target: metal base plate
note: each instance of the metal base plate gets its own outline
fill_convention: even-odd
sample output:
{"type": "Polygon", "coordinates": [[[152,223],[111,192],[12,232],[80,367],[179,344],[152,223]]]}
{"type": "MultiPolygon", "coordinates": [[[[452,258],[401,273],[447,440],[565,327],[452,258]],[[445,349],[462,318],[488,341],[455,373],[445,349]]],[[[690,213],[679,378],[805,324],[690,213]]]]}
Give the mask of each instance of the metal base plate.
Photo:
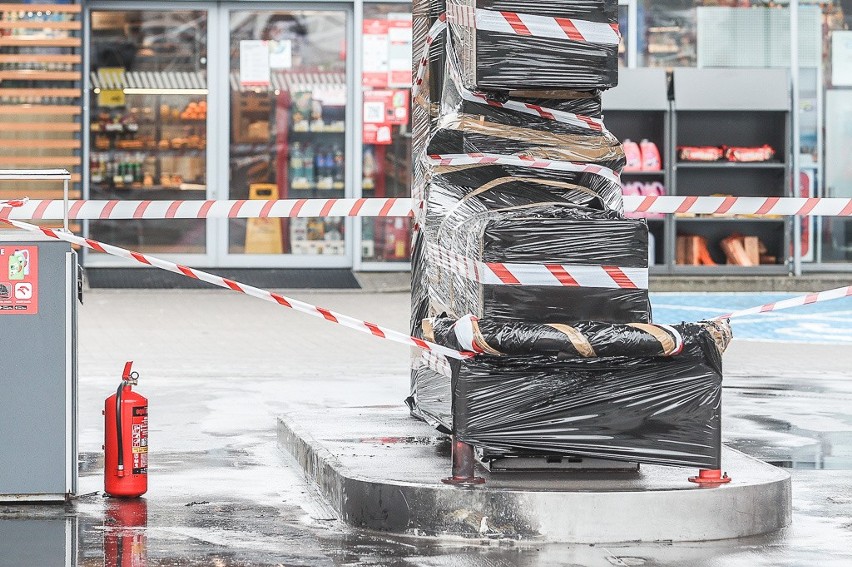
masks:
{"type": "Polygon", "coordinates": [[[640,463],[608,460],[580,457],[552,456],[550,457],[507,457],[490,460],[486,465],[489,471],[494,472],[535,471],[595,471],[618,472],[638,472],[640,463]]]}

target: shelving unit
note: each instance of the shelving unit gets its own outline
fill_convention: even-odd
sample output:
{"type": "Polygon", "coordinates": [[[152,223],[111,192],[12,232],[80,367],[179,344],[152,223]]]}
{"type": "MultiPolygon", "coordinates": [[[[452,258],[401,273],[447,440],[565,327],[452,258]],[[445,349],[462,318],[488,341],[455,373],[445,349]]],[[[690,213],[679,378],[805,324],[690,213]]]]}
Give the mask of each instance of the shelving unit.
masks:
{"type": "MultiPolygon", "coordinates": [[[[61,167],[72,171],[71,198],[80,198],[80,193],[82,86],[81,62],[82,30],[80,5],[45,2],[40,4],[0,3],[0,168],[38,168],[61,167]]],[[[62,198],[62,184],[45,183],[37,186],[7,183],[0,192],[0,199],[27,196],[34,199],[62,198]]]]}
{"type": "MultiPolygon", "coordinates": [[[[789,117],[790,101],[787,71],[782,69],[705,69],[686,68],[673,70],[672,78],[674,95],[669,154],[676,159],[678,146],[772,146],[776,153],[773,161],[748,163],[671,161],[671,194],[695,196],[719,195],[750,196],[790,196],[790,122],[789,117]]],[[[763,273],[782,274],[788,272],[791,226],[787,218],[709,217],[684,217],[676,215],[670,221],[674,240],[679,235],[695,235],[705,238],[716,266],[679,265],[673,261],[671,268],[674,274],[746,274],[763,273]],[[758,237],[776,263],[751,266],[728,265],[719,242],[731,234],[758,237]]]]}
{"type": "MultiPolygon", "coordinates": [[[[623,69],[619,70],[619,84],[616,88],[605,91],[603,95],[604,120],[608,129],[620,140],[630,139],[638,143],[643,139],[648,139],[656,144],[661,154],[663,168],[659,171],[646,171],[624,172],[621,177],[624,184],[637,181],[648,183],[660,181],[667,190],[671,182],[670,125],[670,102],[667,95],[667,75],[664,69],[623,69]]],[[[664,218],[647,218],[650,233],[654,239],[654,264],[651,268],[652,273],[666,273],[673,262],[672,232],[670,219],[664,218]]]]}

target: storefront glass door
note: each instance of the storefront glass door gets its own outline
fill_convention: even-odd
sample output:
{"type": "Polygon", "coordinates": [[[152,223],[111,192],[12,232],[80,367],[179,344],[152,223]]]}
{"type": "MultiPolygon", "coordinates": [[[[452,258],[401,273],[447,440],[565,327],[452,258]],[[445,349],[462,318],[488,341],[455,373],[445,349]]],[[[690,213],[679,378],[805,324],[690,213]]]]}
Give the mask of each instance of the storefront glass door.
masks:
{"type": "MultiPolygon", "coordinates": [[[[92,2],[88,15],[88,145],[87,198],[101,200],[203,200],[212,195],[208,180],[208,93],[207,80],[209,11],[192,4],[174,2],[160,5],[149,3],[127,4],[92,2]]],[[[88,231],[93,238],[121,246],[162,255],[193,259],[198,263],[208,263],[210,256],[208,228],[204,220],[101,220],[89,222],[88,231]]],[[[87,257],[87,265],[109,264],[116,259],[93,253],[87,257]]]]}
{"type": "MultiPolygon", "coordinates": [[[[223,178],[227,180],[227,199],[311,199],[340,198],[353,195],[349,159],[352,152],[352,129],[350,124],[349,53],[352,14],[350,7],[324,4],[291,4],[273,9],[267,4],[229,4],[222,16],[222,29],[227,26],[226,54],[227,78],[227,120],[224,150],[223,178]]],[[[223,263],[232,266],[351,266],[351,221],[338,218],[255,219],[228,221],[223,263]]]]}

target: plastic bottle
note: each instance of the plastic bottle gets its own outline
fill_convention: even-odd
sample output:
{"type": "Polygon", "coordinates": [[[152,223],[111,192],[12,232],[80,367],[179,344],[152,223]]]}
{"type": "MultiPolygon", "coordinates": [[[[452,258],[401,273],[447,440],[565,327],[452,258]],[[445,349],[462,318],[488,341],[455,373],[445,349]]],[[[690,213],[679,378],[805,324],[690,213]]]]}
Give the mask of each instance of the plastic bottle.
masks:
{"type": "Polygon", "coordinates": [[[333,180],[337,183],[342,183],[345,179],[345,160],[343,152],[339,146],[335,146],[333,156],[333,180]]]}
{"type": "Polygon", "coordinates": [[[640,171],[642,168],[642,157],[639,145],[629,139],[625,139],[623,143],[623,147],[626,160],[624,171],[640,171]]]}
{"type": "Polygon", "coordinates": [[[644,171],[660,171],[662,167],[660,155],[658,148],[656,144],[646,139],[640,141],[641,165],[641,169],[644,171]]]}
{"type": "Polygon", "coordinates": [[[303,155],[302,153],[300,144],[298,142],[293,144],[292,148],[290,150],[289,170],[291,183],[304,177],[303,155]]]}
{"type": "Polygon", "coordinates": [[[315,184],[315,151],[313,145],[307,145],[304,152],[303,161],[304,176],[309,184],[315,184]]]}

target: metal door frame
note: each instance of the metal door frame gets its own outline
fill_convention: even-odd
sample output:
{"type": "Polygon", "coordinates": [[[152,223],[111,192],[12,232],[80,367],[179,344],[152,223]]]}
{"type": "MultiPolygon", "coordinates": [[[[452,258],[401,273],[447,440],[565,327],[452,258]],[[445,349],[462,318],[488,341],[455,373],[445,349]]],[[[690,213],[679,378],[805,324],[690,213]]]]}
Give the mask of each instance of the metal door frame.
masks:
{"type": "MultiPolygon", "coordinates": [[[[215,174],[214,160],[216,140],[210,136],[221,109],[212,101],[215,90],[211,88],[219,71],[212,63],[211,56],[214,50],[210,39],[216,39],[212,33],[218,17],[217,3],[213,1],[203,2],[184,1],[102,0],[89,0],[83,4],[83,30],[84,44],[82,65],[83,85],[83,126],[82,130],[83,144],[82,190],[83,198],[88,199],[90,194],[91,112],[90,102],[91,86],[90,72],[91,34],[91,12],[104,10],[123,11],[207,11],[207,67],[208,103],[206,161],[206,199],[215,199],[218,192],[218,179],[215,174]]],[[[205,234],[205,254],[155,253],[157,257],[174,262],[201,267],[215,266],[217,245],[216,227],[207,220],[205,234]]],[[[84,248],[83,261],[86,267],[123,267],[145,268],[140,264],[130,263],[124,259],[104,254],[95,254],[84,248]]],[[[83,221],[84,234],[89,234],[89,221],[83,221]]]]}
{"type": "MultiPolygon", "coordinates": [[[[256,0],[244,2],[240,1],[219,2],[218,7],[215,55],[211,53],[211,63],[217,70],[211,92],[215,93],[217,108],[230,118],[230,13],[234,11],[331,11],[344,13],[346,17],[346,63],[347,109],[345,121],[345,197],[350,198],[360,195],[360,189],[354,182],[361,167],[356,140],[361,131],[359,124],[361,113],[357,101],[360,97],[359,89],[353,87],[355,77],[356,61],[360,65],[360,50],[355,49],[354,32],[355,9],[352,2],[314,0],[305,2],[294,0],[283,2],[256,0]]],[[[352,268],[356,239],[355,228],[357,219],[347,218],[345,222],[345,254],[337,256],[278,254],[233,254],[228,251],[229,245],[228,219],[216,219],[208,222],[216,226],[216,265],[222,267],[261,268],[352,268]]],[[[231,119],[225,121],[219,120],[216,125],[216,178],[223,180],[229,179],[230,156],[229,139],[231,119]]],[[[230,199],[227,182],[217,183],[217,195],[213,198],[230,199]]]]}

